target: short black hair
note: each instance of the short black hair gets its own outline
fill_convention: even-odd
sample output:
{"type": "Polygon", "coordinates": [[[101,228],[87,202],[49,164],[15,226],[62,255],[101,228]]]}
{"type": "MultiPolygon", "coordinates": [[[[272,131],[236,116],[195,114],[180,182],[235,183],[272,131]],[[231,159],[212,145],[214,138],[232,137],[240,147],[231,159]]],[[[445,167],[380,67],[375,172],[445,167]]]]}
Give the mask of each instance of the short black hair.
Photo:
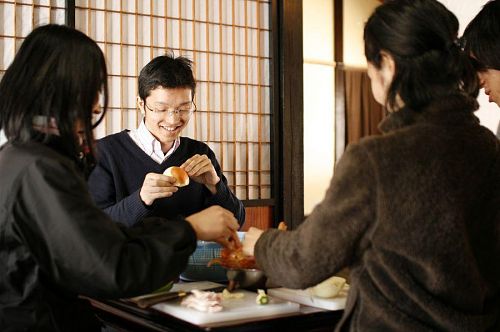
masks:
{"type": "Polygon", "coordinates": [[[68,146],[69,152],[76,155],[82,152],[79,138],[75,132],[75,123],[80,122],[83,126],[84,138],[93,157],[93,129],[102,119],[106,113],[108,98],[106,62],[102,52],[96,43],[83,33],[75,29],[61,25],[50,24],[35,28],[25,39],[11,64],[6,71],[0,83],[0,126],[9,141],[26,142],[36,137],[46,140],[49,135],[33,131],[33,119],[39,116],[55,120],[61,137],[68,146]],[[101,91],[103,95],[103,108],[99,121],[93,125],[92,109],[101,91]]]}
{"type": "Polygon", "coordinates": [[[192,70],[192,61],[182,56],[175,57],[172,52],[157,57],[152,60],[141,70],[138,81],[138,90],[139,96],[143,101],[150,95],[151,91],[159,87],[171,89],[174,88],[187,88],[191,89],[193,100],[195,95],[196,83],[192,70]]]}
{"type": "Polygon", "coordinates": [[[466,28],[462,37],[465,51],[469,54],[476,58],[483,67],[478,70],[483,70],[489,68],[500,70],[500,0],[493,0],[488,2],[468,25],[466,28]]]}
{"type": "Polygon", "coordinates": [[[457,37],[459,24],[457,18],[443,5],[435,0],[386,0],[383,4],[377,7],[366,23],[364,31],[365,53],[368,62],[380,69],[382,59],[381,54],[382,50],[388,53],[394,58],[396,69],[394,77],[389,88],[386,105],[389,109],[396,110],[399,104],[396,98],[401,98],[407,108],[419,111],[435,100],[447,100],[448,96],[456,94],[463,95],[466,99],[467,107],[474,109],[478,107],[476,99],[479,89],[479,83],[476,73],[468,55],[462,52],[458,44],[457,37]]]}

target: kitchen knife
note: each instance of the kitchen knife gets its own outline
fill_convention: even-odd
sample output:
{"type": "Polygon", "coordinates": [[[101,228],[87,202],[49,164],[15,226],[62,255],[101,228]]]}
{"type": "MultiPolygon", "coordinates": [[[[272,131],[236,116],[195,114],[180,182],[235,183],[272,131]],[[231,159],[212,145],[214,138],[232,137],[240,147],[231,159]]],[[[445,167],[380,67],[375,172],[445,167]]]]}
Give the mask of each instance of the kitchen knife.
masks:
{"type": "MultiPolygon", "coordinates": [[[[192,293],[192,291],[179,291],[175,292],[163,292],[152,294],[145,295],[132,298],[128,300],[134,303],[139,307],[144,309],[158,303],[179,298],[184,297],[192,293]]],[[[202,291],[206,291],[219,292],[224,290],[227,286],[218,286],[213,288],[205,289],[201,289],[202,291]]]]}

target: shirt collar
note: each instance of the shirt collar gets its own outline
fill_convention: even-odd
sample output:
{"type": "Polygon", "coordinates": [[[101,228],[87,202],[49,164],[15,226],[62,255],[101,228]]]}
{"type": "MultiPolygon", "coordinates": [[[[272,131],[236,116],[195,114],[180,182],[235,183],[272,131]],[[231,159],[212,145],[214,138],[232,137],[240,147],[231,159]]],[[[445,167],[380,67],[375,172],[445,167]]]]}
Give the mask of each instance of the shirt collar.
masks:
{"type": "Polygon", "coordinates": [[[157,139],[152,135],[145,125],[144,120],[142,120],[137,130],[137,136],[139,141],[143,147],[145,152],[149,155],[155,153],[155,150],[158,150],[158,146],[154,146],[159,144],[160,148],[160,153],[161,151],[161,145],[157,139]]]}
{"type": "Polygon", "coordinates": [[[137,137],[141,146],[142,146],[144,151],[151,157],[156,156],[155,160],[162,161],[169,157],[178,147],[180,144],[180,137],[177,137],[173,144],[171,149],[164,154],[161,148],[161,144],[151,133],[147,128],[143,119],[137,129],[137,137]]]}

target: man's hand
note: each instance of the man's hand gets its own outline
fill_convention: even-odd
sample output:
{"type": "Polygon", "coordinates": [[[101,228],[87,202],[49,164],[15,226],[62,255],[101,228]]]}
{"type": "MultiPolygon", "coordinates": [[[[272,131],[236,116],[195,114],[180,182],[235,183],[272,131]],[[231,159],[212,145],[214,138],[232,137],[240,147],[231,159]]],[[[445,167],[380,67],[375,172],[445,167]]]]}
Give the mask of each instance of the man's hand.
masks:
{"type": "Polygon", "coordinates": [[[145,178],[142,186],[140,192],[140,196],[142,201],[149,207],[155,200],[159,198],[163,198],[172,196],[176,191],[177,193],[178,188],[174,186],[176,179],[172,177],[161,174],[155,173],[148,173],[145,178]]]}
{"type": "Polygon", "coordinates": [[[216,193],[216,185],[220,180],[210,159],[207,155],[202,155],[196,154],[190,158],[185,161],[180,167],[184,169],[188,174],[191,179],[196,182],[203,184],[214,194],[216,193]]]}
{"type": "Polygon", "coordinates": [[[239,227],[239,225],[233,213],[219,206],[211,206],[211,207],[189,216],[186,219],[192,226],[196,233],[198,240],[211,241],[217,242],[226,247],[237,247],[242,246],[236,233],[239,227]]]}

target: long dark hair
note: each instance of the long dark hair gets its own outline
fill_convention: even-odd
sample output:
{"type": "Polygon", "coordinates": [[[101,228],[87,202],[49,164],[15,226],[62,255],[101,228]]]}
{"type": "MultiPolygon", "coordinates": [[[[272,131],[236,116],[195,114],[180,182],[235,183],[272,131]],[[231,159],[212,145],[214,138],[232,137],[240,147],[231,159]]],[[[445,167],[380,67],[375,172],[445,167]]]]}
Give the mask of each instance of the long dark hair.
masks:
{"type": "Polygon", "coordinates": [[[490,68],[500,70],[500,1],[496,0],[487,3],[483,8],[469,24],[465,30],[463,37],[464,44],[466,52],[474,56],[479,62],[478,70],[484,70],[490,68]]]}
{"type": "Polygon", "coordinates": [[[0,83],[0,125],[9,141],[22,142],[30,141],[36,136],[44,141],[49,136],[33,130],[33,119],[38,116],[43,116],[47,119],[55,119],[60,135],[70,153],[78,154],[82,152],[78,137],[75,132],[75,123],[80,122],[83,126],[83,137],[93,157],[93,135],[92,130],[103,118],[107,109],[108,96],[106,63],[102,52],[96,43],[80,31],[65,26],[51,24],[36,28],[27,36],[16,55],[12,63],[6,71],[0,83]],[[103,99],[102,112],[97,122],[92,125],[92,109],[101,91],[103,99]]]}
{"type": "Polygon", "coordinates": [[[143,101],[149,96],[151,91],[159,87],[171,89],[172,88],[187,88],[191,89],[193,99],[195,95],[196,83],[192,70],[192,61],[184,57],[176,57],[170,52],[165,55],[159,56],[151,60],[141,71],[138,80],[138,90],[139,96],[143,101]]]}
{"type": "Polygon", "coordinates": [[[364,30],[365,52],[367,61],[380,68],[381,64],[381,50],[389,53],[394,59],[396,67],[395,74],[387,96],[387,108],[394,110],[398,110],[398,96],[404,103],[405,107],[418,111],[434,101],[439,100],[445,101],[450,95],[461,95],[466,109],[474,110],[478,108],[476,99],[479,88],[479,81],[469,58],[460,48],[457,41],[457,36],[459,24],[457,18],[439,2],[434,0],[394,0],[386,1],[376,9],[367,22],[364,30]]]}

